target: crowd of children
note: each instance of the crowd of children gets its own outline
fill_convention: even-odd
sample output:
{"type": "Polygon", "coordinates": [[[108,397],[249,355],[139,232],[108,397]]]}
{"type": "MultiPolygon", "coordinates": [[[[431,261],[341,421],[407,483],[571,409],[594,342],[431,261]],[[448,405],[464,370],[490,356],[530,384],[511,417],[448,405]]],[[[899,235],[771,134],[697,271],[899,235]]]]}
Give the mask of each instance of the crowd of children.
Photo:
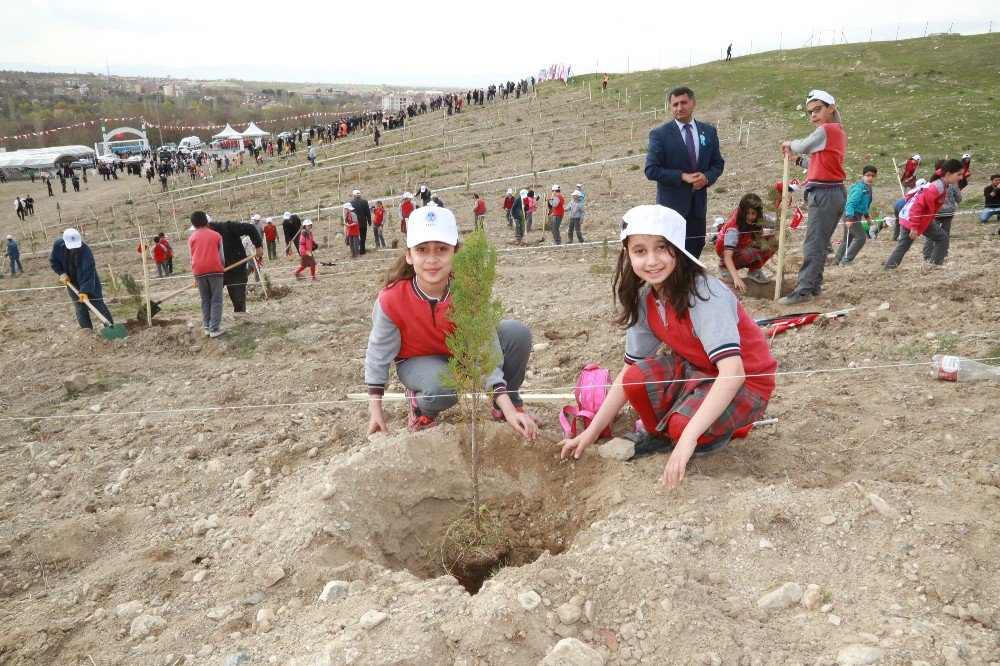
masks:
{"type": "Polygon", "coordinates": [[[161,232],[152,238],[149,245],[140,245],[137,249],[138,254],[149,253],[155,265],[157,273],[157,278],[163,278],[172,276],[173,272],[173,261],[174,255],[172,246],[167,238],[165,233],[161,232]]]}

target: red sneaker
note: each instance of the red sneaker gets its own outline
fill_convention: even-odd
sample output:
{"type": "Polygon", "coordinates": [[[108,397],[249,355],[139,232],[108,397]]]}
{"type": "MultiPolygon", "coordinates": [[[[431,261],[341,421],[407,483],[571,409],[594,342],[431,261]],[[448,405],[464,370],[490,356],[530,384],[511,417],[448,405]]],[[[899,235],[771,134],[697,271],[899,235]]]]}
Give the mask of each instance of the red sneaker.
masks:
{"type": "Polygon", "coordinates": [[[407,427],[411,430],[420,430],[429,428],[437,425],[436,420],[421,413],[417,403],[414,391],[407,391],[408,405],[409,409],[407,427]]]}

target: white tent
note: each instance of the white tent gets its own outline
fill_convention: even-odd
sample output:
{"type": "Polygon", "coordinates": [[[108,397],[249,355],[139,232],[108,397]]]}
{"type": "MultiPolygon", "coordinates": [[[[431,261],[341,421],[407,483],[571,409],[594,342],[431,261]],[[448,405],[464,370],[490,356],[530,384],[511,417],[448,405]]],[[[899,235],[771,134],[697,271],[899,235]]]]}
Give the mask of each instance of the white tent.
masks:
{"type": "Polygon", "coordinates": [[[85,146],[76,145],[34,149],[25,149],[9,152],[0,153],[0,168],[9,169],[43,169],[52,168],[58,164],[70,163],[81,158],[92,158],[95,154],[94,150],[85,146]]]}
{"type": "Polygon", "coordinates": [[[241,133],[244,139],[261,138],[271,136],[271,133],[260,129],[255,123],[251,122],[246,130],[241,133]]]}
{"type": "Polygon", "coordinates": [[[227,124],[223,131],[217,134],[212,137],[213,140],[236,140],[242,138],[241,134],[233,129],[230,124],[227,124]]]}

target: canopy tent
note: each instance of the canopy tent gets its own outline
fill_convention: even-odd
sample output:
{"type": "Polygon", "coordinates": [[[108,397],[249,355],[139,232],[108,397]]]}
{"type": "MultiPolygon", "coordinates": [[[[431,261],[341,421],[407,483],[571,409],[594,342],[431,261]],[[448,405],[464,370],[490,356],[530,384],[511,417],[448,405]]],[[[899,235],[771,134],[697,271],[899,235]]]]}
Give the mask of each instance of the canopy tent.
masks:
{"type": "Polygon", "coordinates": [[[255,123],[251,122],[246,130],[241,133],[244,139],[261,138],[271,136],[271,133],[260,129],[255,123]]]}
{"type": "Polygon", "coordinates": [[[35,149],[25,149],[9,152],[0,153],[0,168],[11,169],[43,169],[52,168],[59,164],[71,163],[82,158],[93,158],[96,152],[91,148],[79,145],[73,145],[35,149]]]}
{"type": "Polygon", "coordinates": [[[223,131],[217,134],[212,137],[213,140],[233,140],[242,138],[241,134],[233,129],[228,122],[223,131]]]}

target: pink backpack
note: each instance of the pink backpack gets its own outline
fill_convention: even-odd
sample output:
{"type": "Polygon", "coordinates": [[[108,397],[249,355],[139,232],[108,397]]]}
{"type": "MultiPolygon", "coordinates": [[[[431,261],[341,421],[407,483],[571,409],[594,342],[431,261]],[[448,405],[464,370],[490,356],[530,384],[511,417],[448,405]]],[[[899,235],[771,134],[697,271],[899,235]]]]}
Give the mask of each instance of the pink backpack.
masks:
{"type": "MultiPolygon", "coordinates": [[[[582,420],[584,428],[589,426],[603,402],[609,392],[612,381],[609,370],[592,364],[584,367],[578,378],[574,392],[577,403],[576,407],[569,405],[564,406],[560,412],[559,419],[566,435],[575,437],[577,433],[577,419],[582,420]]],[[[608,425],[601,433],[600,437],[610,437],[612,433],[612,426],[608,425]]]]}

